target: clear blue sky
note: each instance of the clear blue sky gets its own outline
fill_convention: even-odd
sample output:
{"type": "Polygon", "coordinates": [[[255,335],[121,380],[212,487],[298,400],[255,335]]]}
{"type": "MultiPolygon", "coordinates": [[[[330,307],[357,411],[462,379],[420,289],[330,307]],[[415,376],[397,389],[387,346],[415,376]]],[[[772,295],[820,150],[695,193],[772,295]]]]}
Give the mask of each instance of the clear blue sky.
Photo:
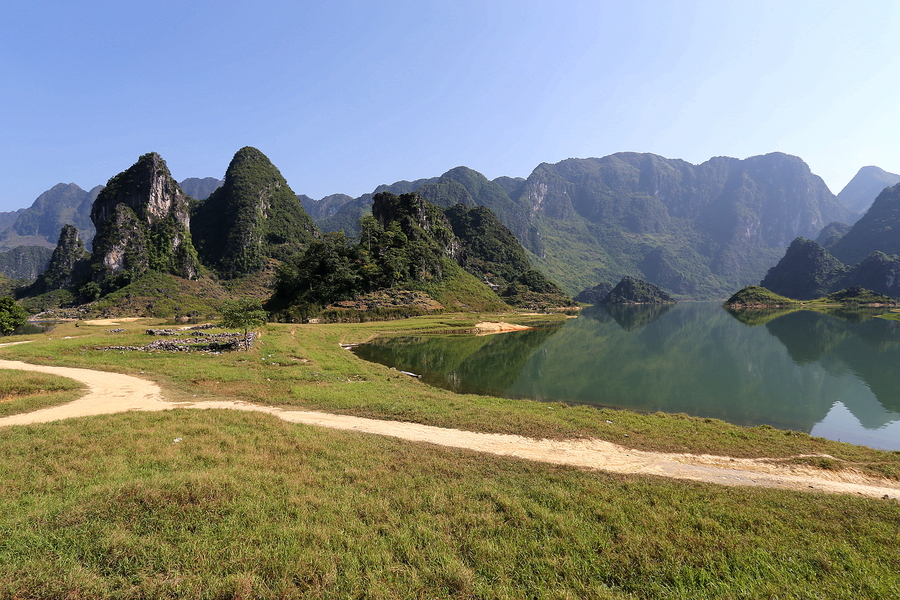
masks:
{"type": "Polygon", "coordinates": [[[39,194],[59,182],[75,182],[87,190],[132,165],[143,152],[160,152],[175,177],[222,177],[233,154],[246,144],[261,149],[283,173],[294,191],[318,198],[338,192],[355,196],[396,180],[435,176],[463,164],[491,177],[526,176],[540,163],[626,151],[649,152],[699,163],[719,154],[743,158],[778,150],[799,156],[837,193],[861,166],[872,164],[900,173],[900,3],[893,1],[604,1],[282,1],[9,0],[0,6],[0,211],[28,207],[39,194]]]}

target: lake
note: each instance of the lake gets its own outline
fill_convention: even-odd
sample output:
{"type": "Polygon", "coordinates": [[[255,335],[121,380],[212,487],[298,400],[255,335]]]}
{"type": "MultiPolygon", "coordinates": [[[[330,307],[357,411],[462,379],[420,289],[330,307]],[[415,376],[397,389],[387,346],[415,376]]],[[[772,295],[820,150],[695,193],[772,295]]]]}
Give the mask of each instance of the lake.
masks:
{"type": "Polygon", "coordinates": [[[44,333],[51,331],[58,322],[59,321],[29,321],[13,330],[9,335],[30,335],[44,333]]]}
{"type": "Polygon", "coordinates": [[[881,449],[900,450],[900,323],[873,317],[885,309],[813,311],[759,311],[732,313],[717,303],[680,303],[675,305],[590,307],[561,326],[486,336],[461,335],[378,338],[353,350],[361,358],[421,375],[425,383],[458,392],[687,414],[715,418],[746,426],[765,424],[881,449]]]}

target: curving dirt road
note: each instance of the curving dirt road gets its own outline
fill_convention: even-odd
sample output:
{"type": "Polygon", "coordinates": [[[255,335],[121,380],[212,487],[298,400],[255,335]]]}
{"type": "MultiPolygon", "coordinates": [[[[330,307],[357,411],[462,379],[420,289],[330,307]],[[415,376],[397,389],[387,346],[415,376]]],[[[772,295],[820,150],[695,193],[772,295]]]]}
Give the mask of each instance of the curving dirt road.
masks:
{"type": "Polygon", "coordinates": [[[855,494],[871,497],[900,499],[900,482],[871,477],[848,471],[828,471],[794,465],[771,459],[735,459],[720,456],[660,453],[633,450],[600,440],[541,440],[512,435],[479,433],[404,422],[387,421],[311,411],[288,410],[248,403],[224,401],[190,402],[168,402],[155,383],[128,375],[74,368],[34,365],[18,361],[0,360],[0,368],[43,372],[72,378],[87,385],[89,391],[85,396],[67,404],[18,415],[0,418],[0,426],[42,423],[75,417],[108,414],[137,410],[152,411],[180,408],[203,409],[226,409],[265,412],[290,422],[396,437],[401,439],[531,460],[625,474],[655,475],[734,486],[758,486],[797,490],[855,494]]]}

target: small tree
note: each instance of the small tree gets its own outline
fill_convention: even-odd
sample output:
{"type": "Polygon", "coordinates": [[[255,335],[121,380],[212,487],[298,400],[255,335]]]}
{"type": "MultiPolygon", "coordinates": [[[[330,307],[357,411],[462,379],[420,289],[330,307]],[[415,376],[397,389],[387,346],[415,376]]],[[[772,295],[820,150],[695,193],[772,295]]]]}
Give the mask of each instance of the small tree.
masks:
{"type": "Polygon", "coordinates": [[[267,322],[268,314],[263,308],[260,300],[253,298],[242,298],[236,300],[226,301],[221,309],[222,327],[232,329],[239,329],[243,331],[245,348],[249,349],[249,330],[255,327],[263,325],[267,322]]]}
{"type": "Polygon", "coordinates": [[[22,307],[17,304],[13,298],[9,297],[2,297],[0,300],[0,334],[4,335],[8,335],[18,327],[27,323],[28,314],[22,307]]]}

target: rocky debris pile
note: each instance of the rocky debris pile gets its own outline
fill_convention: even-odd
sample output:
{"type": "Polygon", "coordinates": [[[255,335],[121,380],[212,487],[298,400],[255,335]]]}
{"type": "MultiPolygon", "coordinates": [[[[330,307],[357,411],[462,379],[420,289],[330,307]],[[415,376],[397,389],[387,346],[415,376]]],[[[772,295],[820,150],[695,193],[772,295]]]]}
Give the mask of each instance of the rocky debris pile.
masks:
{"type": "Polygon", "coordinates": [[[144,346],[111,346],[96,348],[105,351],[115,350],[122,351],[142,351],[189,352],[196,351],[215,352],[232,351],[251,348],[256,339],[256,334],[252,332],[245,337],[242,333],[196,333],[189,337],[183,337],[175,339],[169,338],[156,340],[144,346]]]}
{"type": "Polygon", "coordinates": [[[445,307],[423,292],[400,290],[383,290],[361,296],[354,300],[341,301],[330,305],[326,308],[347,309],[365,311],[388,308],[415,307],[426,311],[439,310],[445,307]]]}
{"type": "Polygon", "coordinates": [[[114,329],[108,330],[108,333],[119,333],[127,331],[123,328],[118,328],[114,329]]]}
{"type": "Polygon", "coordinates": [[[91,308],[88,304],[74,308],[58,308],[45,310],[30,317],[35,320],[82,320],[91,316],[91,308]]]}
{"type": "Polygon", "coordinates": [[[208,323],[195,326],[176,329],[147,329],[145,334],[157,336],[169,336],[182,335],[187,331],[197,331],[216,328],[218,325],[208,323]]]}

